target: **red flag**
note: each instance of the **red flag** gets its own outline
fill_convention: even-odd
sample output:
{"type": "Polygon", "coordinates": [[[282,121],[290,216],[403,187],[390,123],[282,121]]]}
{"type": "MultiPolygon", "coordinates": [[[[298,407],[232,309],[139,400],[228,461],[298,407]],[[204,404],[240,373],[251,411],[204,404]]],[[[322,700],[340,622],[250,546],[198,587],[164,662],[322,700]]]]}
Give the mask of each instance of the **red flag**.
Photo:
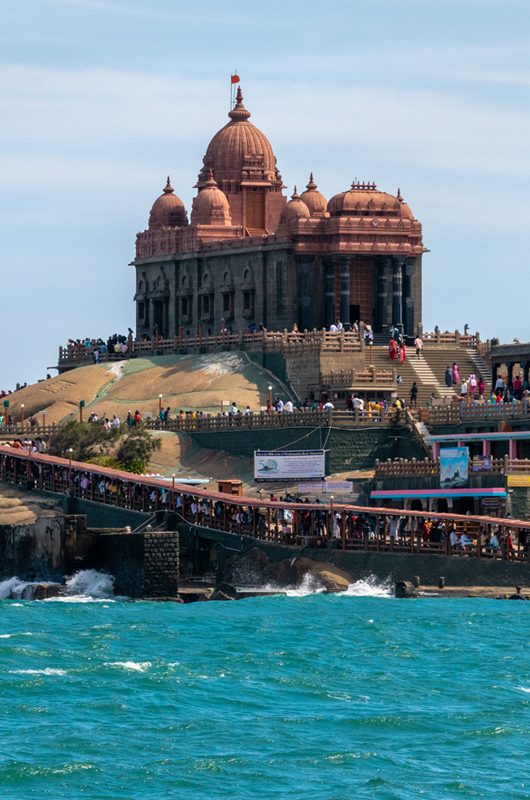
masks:
{"type": "Polygon", "coordinates": [[[238,75],[236,74],[232,75],[231,76],[231,84],[236,84],[240,82],[240,79],[238,75]]]}

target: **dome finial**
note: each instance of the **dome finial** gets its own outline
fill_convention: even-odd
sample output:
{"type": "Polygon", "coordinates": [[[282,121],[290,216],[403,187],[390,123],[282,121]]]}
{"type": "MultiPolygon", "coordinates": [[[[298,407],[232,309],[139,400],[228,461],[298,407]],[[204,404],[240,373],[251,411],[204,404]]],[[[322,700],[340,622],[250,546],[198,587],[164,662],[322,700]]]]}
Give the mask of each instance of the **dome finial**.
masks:
{"type": "Polygon", "coordinates": [[[306,187],[308,191],[314,191],[317,189],[317,185],[314,180],[313,175],[311,171],[309,181],[306,187]]]}
{"type": "Polygon", "coordinates": [[[163,190],[164,194],[170,194],[175,193],[171,184],[170,178],[168,175],[166,184],[163,190]]]}
{"type": "Polygon", "coordinates": [[[295,184],[293,194],[291,195],[291,199],[294,200],[300,199],[299,198],[299,196],[297,192],[297,188],[295,184]]]}
{"type": "Polygon", "coordinates": [[[400,190],[399,186],[397,190],[397,194],[396,196],[398,200],[398,201],[403,202],[403,198],[400,191],[400,190]]]}
{"type": "Polygon", "coordinates": [[[236,97],[236,103],[233,109],[228,114],[229,118],[234,121],[246,121],[251,115],[249,111],[245,107],[243,103],[243,96],[242,91],[240,86],[238,86],[236,97]]]}

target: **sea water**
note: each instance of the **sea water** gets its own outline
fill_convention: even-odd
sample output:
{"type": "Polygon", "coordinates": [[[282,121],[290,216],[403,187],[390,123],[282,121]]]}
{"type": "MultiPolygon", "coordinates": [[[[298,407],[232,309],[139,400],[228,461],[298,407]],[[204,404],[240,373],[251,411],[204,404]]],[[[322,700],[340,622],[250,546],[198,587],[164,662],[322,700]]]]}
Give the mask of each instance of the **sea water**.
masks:
{"type": "MultiPolygon", "coordinates": [[[[442,799],[459,798],[529,798],[530,658],[530,603],[474,599],[393,599],[388,588],[371,581],[354,584],[344,596],[315,593],[185,605],[126,601],[106,597],[100,581],[97,599],[79,593],[60,601],[0,601],[0,798],[32,798],[118,800],[187,798],[199,800],[282,798],[310,800],[347,800],[351,798],[442,799]]],[[[90,588],[78,581],[71,591],[90,588]]]]}

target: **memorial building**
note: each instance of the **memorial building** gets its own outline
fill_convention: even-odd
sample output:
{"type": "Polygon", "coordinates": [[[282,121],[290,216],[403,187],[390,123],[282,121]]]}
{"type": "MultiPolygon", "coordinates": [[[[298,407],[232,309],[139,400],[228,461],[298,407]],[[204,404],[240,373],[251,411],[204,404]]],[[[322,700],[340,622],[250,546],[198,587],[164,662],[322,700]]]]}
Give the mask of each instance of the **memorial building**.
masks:
{"type": "Polygon", "coordinates": [[[171,337],[181,334],[216,334],[225,329],[236,331],[264,328],[271,330],[324,328],[339,321],[346,327],[361,320],[376,332],[386,332],[392,324],[413,336],[421,317],[421,294],[422,228],[398,190],[396,196],[379,190],[374,182],[357,182],[326,200],[311,175],[304,192],[294,192],[288,201],[271,143],[251,121],[239,88],[235,104],[229,114],[229,122],[214,135],[205,152],[190,216],[169,181],[152,206],[147,229],[137,235],[134,265],[136,272],[136,335],[171,337]]]}

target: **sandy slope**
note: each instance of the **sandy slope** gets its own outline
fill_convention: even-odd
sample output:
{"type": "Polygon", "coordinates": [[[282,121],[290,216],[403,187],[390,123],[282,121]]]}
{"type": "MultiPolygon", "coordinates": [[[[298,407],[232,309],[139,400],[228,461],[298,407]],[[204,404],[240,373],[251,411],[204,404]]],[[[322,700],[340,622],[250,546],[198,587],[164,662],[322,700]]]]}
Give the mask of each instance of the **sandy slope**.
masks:
{"type": "Polygon", "coordinates": [[[10,396],[10,411],[16,420],[34,415],[41,421],[44,411],[47,423],[59,422],[70,415],[77,418],[79,400],[85,400],[85,419],[93,409],[99,416],[116,414],[123,418],[129,410],[139,409],[142,414],[158,414],[158,397],[161,393],[164,407],[169,405],[174,415],[180,409],[220,410],[222,401],[234,401],[243,409],[247,404],[256,411],[267,402],[269,384],[273,385],[275,395],[283,395],[280,383],[268,372],[248,359],[244,353],[226,352],[226,353],[192,356],[167,356],[137,359],[78,368],[51,379],[25,388],[10,396]]]}

